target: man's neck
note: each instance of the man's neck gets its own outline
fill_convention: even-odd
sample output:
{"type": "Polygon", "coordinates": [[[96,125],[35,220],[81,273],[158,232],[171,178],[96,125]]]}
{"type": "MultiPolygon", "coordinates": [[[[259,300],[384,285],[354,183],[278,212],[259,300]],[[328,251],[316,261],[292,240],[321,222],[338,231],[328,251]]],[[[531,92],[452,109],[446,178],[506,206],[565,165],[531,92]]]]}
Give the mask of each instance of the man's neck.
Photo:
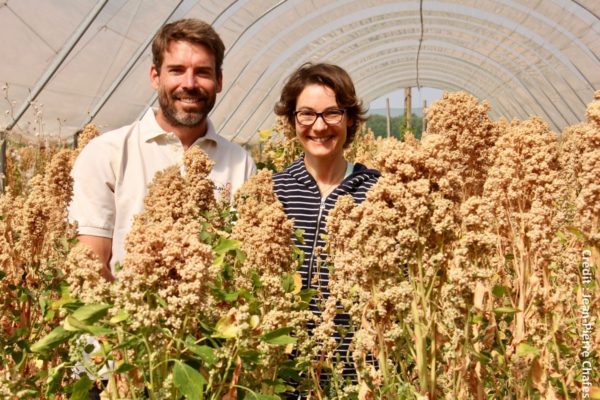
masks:
{"type": "Polygon", "coordinates": [[[199,125],[192,127],[178,125],[174,125],[167,120],[160,109],[156,113],[156,120],[161,128],[168,132],[173,132],[180,140],[185,151],[198,139],[206,134],[208,127],[208,122],[206,117],[199,125]]]}

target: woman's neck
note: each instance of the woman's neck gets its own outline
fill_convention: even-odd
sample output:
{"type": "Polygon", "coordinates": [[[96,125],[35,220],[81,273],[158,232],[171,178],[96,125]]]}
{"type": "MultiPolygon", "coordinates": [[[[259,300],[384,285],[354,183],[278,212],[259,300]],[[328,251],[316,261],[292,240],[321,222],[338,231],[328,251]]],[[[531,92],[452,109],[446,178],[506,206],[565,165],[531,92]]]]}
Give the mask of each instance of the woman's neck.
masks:
{"type": "Polygon", "coordinates": [[[342,182],[347,168],[347,162],[341,155],[333,159],[324,159],[312,157],[305,155],[304,161],[306,168],[309,173],[315,180],[323,197],[327,196],[334,189],[342,182]]]}

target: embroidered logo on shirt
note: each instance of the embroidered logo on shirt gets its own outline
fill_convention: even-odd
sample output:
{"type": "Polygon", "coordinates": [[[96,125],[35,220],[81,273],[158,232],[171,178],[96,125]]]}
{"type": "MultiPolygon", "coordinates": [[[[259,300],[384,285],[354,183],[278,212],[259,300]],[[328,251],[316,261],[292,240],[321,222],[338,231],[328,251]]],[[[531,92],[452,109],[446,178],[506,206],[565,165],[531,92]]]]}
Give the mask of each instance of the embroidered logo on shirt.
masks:
{"type": "Polygon", "coordinates": [[[216,200],[218,201],[222,199],[231,200],[231,183],[229,182],[225,183],[215,182],[215,188],[216,200]]]}

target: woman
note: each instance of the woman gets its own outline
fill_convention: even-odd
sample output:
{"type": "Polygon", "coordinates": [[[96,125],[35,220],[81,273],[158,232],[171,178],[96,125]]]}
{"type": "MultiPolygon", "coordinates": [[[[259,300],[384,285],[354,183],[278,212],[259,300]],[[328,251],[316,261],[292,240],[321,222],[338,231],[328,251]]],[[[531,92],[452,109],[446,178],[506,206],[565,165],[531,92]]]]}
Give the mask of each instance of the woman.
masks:
{"type": "MultiPolygon", "coordinates": [[[[318,288],[326,299],[328,295],[328,270],[322,265],[327,255],[316,250],[325,246],[324,238],[327,215],[341,195],[351,195],[356,203],[364,201],[366,193],[377,181],[379,173],[360,164],[352,164],[344,158],[343,151],[353,140],[359,124],[365,120],[365,111],[356,95],[353,83],[348,73],[338,66],[324,63],[316,64],[307,63],[303,65],[290,76],[282,91],[280,100],[275,107],[275,113],[285,118],[290,125],[295,127],[296,135],[305,153],[282,172],[274,175],[274,189],[288,216],[294,219],[294,228],[304,230],[303,243],[294,237],[295,243],[305,254],[304,262],[300,269],[304,288],[318,288]]],[[[351,336],[347,334],[340,346],[341,360],[345,359],[351,336]]],[[[348,319],[346,315],[335,322],[339,325],[348,325],[348,319]]],[[[344,375],[352,375],[355,371],[348,365],[344,370],[344,375]]],[[[311,301],[311,310],[318,314],[320,309],[311,301]]]]}

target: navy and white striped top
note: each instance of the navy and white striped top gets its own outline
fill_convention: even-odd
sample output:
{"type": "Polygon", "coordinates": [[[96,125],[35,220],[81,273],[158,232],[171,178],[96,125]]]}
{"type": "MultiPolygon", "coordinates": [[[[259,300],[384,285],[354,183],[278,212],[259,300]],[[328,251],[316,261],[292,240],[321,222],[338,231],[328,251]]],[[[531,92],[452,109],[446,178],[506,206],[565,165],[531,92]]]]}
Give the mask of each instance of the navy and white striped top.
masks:
{"type": "MultiPolygon", "coordinates": [[[[311,287],[319,290],[325,299],[329,296],[328,283],[328,269],[323,265],[327,256],[323,250],[320,254],[321,262],[317,262],[314,255],[317,248],[324,248],[325,244],[324,237],[327,217],[330,211],[334,206],[339,196],[350,194],[357,204],[365,201],[366,193],[377,181],[380,176],[378,171],[372,170],[359,163],[355,164],[353,172],[342,181],[339,186],[323,199],[315,180],[306,169],[303,156],[282,172],[273,175],[274,190],[283,207],[289,219],[294,219],[294,229],[303,229],[303,244],[294,236],[295,245],[301,249],[305,255],[304,262],[299,271],[302,277],[303,288],[311,287]]],[[[346,335],[338,350],[343,360],[346,358],[352,335],[346,335]]],[[[348,315],[341,315],[338,321],[336,317],[336,325],[348,326],[348,315]]],[[[310,309],[317,314],[322,313],[314,300],[310,303],[310,309]]],[[[346,372],[352,373],[353,369],[346,372]]]]}

